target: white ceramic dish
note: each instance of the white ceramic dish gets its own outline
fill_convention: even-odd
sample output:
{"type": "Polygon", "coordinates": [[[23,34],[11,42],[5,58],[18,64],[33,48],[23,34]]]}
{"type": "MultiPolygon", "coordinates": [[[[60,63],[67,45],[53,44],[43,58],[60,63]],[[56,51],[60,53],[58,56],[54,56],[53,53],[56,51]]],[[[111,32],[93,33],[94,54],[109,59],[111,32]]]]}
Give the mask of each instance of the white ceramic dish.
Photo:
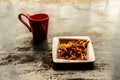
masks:
{"type": "Polygon", "coordinates": [[[52,54],[53,62],[56,63],[91,63],[95,61],[95,56],[93,48],[92,43],[90,39],[90,37],[86,36],[64,36],[62,37],[55,37],[53,38],[52,49],[52,54]],[[90,41],[89,42],[87,48],[87,53],[88,59],[86,60],[69,60],[59,59],[57,54],[59,54],[57,52],[59,45],[61,39],[66,40],[66,39],[69,40],[69,39],[72,40],[70,39],[75,40],[81,40],[82,39],[90,41]]]}

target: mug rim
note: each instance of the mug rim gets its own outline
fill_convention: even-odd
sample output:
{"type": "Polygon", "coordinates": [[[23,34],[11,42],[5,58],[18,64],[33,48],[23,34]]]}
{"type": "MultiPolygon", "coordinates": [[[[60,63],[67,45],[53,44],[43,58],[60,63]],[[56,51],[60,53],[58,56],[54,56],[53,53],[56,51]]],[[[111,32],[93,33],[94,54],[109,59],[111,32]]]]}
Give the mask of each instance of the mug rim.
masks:
{"type": "Polygon", "coordinates": [[[42,13],[36,13],[38,14],[29,15],[29,19],[33,21],[42,21],[50,19],[49,18],[48,14],[42,13]],[[36,15],[43,15],[47,16],[43,19],[36,19],[30,17],[35,16],[36,15]]]}

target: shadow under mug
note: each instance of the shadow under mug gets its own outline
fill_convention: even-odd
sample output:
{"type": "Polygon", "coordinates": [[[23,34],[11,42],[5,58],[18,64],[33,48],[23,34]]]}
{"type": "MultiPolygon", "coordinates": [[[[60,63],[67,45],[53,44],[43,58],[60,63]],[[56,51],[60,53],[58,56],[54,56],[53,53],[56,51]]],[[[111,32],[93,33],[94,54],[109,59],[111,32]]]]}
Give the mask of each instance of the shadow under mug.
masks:
{"type": "Polygon", "coordinates": [[[19,20],[28,28],[31,33],[32,31],[33,39],[35,42],[41,42],[47,39],[48,29],[49,16],[46,14],[41,14],[43,13],[39,14],[35,14],[31,15],[26,13],[20,13],[18,16],[19,20]],[[29,23],[28,23],[24,20],[23,16],[27,18],[29,21],[29,23]]]}

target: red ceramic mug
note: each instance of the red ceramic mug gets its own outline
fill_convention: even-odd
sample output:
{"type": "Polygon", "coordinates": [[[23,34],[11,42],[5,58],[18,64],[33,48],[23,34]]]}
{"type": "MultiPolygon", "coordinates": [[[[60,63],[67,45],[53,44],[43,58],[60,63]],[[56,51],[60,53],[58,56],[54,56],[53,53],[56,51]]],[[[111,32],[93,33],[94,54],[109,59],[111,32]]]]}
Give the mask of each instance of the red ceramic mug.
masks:
{"type": "Polygon", "coordinates": [[[46,14],[35,14],[31,15],[26,13],[20,13],[18,16],[19,20],[28,28],[31,33],[32,31],[33,38],[35,42],[39,42],[43,41],[47,39],[48,28],[49,16],[46,14]],[[27,18],[29,21],[29,23],[28,23],[24,20],[23,16],[27,18]]]}

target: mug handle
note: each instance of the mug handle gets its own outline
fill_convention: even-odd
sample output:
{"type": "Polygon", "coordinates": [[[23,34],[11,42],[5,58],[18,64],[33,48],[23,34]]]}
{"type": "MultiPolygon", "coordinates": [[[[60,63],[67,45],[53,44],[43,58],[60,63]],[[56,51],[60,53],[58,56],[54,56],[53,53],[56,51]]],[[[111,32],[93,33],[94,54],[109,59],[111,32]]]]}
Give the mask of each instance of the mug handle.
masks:
{"type": "Polygon", "coordinates": [[[26,25],[26,27],[30,30],[28,31],[32,32],[30,25],[22,18],[22,16],[26,17],[28,20],[30,15],[26,13],[20,13],[18,16],[19,20],[25,25],[26,25]]]}

